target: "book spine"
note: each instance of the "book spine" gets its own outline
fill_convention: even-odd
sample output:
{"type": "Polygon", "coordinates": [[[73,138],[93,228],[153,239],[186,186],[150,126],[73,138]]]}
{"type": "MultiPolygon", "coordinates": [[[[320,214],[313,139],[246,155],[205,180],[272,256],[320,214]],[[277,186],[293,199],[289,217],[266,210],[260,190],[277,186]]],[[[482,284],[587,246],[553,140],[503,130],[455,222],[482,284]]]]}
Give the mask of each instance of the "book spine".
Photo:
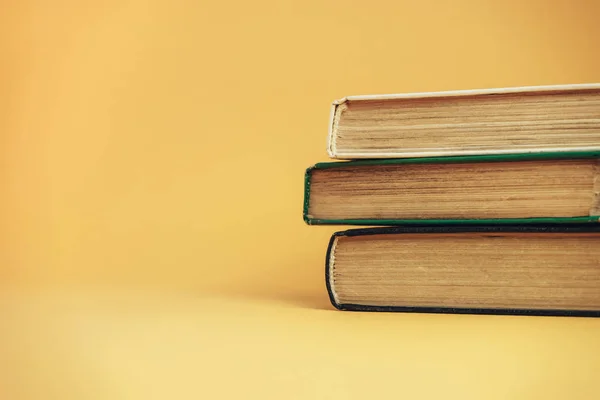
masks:
{"type": "Polygon", "coordinates": [[[313,166],[306,169],[304,177],[304,185],[303,208],[303,219],[305,223],[309,225],[314,225],[313,220],[308,214],[309,207],[310,203],[310,194],[311,178],[312,170],[316,167],[313,166]]]}
{"type": "Polygon", "coordinates": [[[343,235],[343,232],[337,232],[332,235],[329,242],[326,253],[325,266],[325,278],[326,286],[329,298],[331,303],[336,309],[340,310],[344,310],[341,304],[338,303],[333,290],[332,280],[333,278],[333,272],[332,270],[334,261],[333,254],[334,248],[337,241],[338,237],[343,235]]]}
{"type": "Polygon", "coordinates": [[[346,98],[333,101],[330,110],[329,122],[328,126],[327,147],[327,152],[330,158],[335,159],[337,158],[336,141],[336,128],[338,121],[339,123],[338,107],[346,102],[346,98]]]}

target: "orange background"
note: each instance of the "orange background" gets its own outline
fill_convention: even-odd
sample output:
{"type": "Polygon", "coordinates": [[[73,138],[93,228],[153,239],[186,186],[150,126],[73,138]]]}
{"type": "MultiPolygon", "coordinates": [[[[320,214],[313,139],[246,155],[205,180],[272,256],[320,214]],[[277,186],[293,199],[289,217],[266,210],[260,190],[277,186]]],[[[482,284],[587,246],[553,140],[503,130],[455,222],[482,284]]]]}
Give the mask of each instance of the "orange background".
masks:
{"type": "Polygon", "coordinates": [[[7,1],[0,16],[1,55],[0,138],[1,161],[0,234],[0,398],[9,399],[287,398],[292,399],[340,398],[587,399],[600,397],[600,319],[344,313],[332,311],[324,287],[324,256],[329,234],[340,227],[307,227],[301,220],[303,169],[324,159],[330,101],[347,95],[589,82],[600,82],[600,3],[593,1],[381,1],[377,2],[329,1],[280,2],[90,1],[7,1]]]}

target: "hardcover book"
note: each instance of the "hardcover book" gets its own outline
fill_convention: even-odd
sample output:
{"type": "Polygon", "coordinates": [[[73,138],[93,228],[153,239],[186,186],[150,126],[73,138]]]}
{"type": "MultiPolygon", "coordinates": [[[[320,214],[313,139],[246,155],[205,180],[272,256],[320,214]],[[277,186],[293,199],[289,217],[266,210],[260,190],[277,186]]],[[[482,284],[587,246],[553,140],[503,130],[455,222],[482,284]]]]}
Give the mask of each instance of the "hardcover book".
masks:
{"type": "Polygon", "coordinates": [[[496,314],[585,316],[600,317],[600,226],[592,224],[557,225],[425,226],[355,229],[336,233],[332,236],[326,256],[326,283],[332,304],[340,310],[496,314]]]}
{"type": "Polygon", "coordinates": [[[303,218],[309,224],[395,225],[406,224],[452,224],[594,222],[600,222],[600,152],[574,152],[507,155],[468,156],[355,161],[320,163],[306,170],[303,218]]]}
{"type": "Polygon", "coordinates": [[[515,153],[600,150],[600,84],[538,86],[496,89],[358,96],[350,96],[334,102],[331,111],[328,142],[328,152],[331,157],[340,159],[420,157],[515,153]]]}

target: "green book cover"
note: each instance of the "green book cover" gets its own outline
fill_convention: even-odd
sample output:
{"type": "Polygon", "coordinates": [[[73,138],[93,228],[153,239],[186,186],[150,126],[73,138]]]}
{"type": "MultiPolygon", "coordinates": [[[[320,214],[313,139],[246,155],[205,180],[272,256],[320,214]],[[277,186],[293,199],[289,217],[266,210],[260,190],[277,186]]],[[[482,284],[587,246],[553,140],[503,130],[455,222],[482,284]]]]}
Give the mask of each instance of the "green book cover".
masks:
{"type": "Polygon", "coordinates": [[[315,218],[309,215],[311,192],[311,179],[313,171],[332,168],[408,164],[440,164],[527,161],[600,158],[600,151],[588,151],[586,152],[552,152],[497,155],[463,156],[435,157],[391,159],[376,159],[318,163],[308,168],[305,173],[304,186],[303,219],[308,225],[363,225],[367,226],[374,225],[384,226],[407,225],[427,225],[444,224],[448,225],[469,224],[512,224],[529,223],[533,224],[540,223],[600,223],[600,215],[583,215],[575,217],[550,217],[516,218],[460,219],[329,219],[315,218]]]}

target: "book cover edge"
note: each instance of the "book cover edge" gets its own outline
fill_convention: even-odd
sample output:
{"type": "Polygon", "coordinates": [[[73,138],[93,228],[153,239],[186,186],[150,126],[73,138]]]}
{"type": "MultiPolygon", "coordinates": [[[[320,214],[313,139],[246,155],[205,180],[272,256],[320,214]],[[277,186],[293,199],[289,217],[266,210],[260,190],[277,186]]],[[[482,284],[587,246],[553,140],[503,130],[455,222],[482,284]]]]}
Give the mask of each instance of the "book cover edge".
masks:
{"type": "Polygon", "coordinates": [[[513,218],[491,219],[319,219],[311,218],[305,212],[304,219],[308,225],[347,225],[370,226],[376,225],[389,226],[396,226],[409,225],[413,226],[424,225],[474,225],[497,224],[551,224],[556,223],[565,224],[588,223],[600,223],[600,216],[554,217],[513,218]]]}
{"type": "Polygon", "coordinates": [[[600,158],[600,150],[586,150],[584,151],[563,151],[518,153],[473,155],[447,156],[404,158],[372,159],[367,159],[344,161],[319,162],[312,166],[311,169],[323,169],[358,166],[386,165],[405,164],[456,163],[487,162],[499,162],[522,161],[564,159],[600,158]]]}
{"type": "Polygon", "coordinates": [[[596,90],[600,89],[600,83],[596,82],[591,83],[567,84],[504,87],[490,88],[469,89],[438,91],[410,92],[400,93],[377,94],[363,95],[351,95],[335,101],[333,103],[342,103],[346,101],[390,100],[405,99],[433,98],[440,97],[458,97],[467,96],[490,95],[507,94],[530,93],[558,92],[563,91],[575,91],[596,90]]]}
{"type": "Polygon", "coordinates": [[[598,146],[575,147],[561,148],[531,149],[527,150],[509,149],[486,150],[454,151],[430,151],[408,152],[391,152],[369,153],[351,152],[341,153],[336,150],[334,156],[329,157],[335,160],[361,160],[378,159],[378,160],[395,158],[400,159],[422,158],[445,157],[476,156],[489,156],[493,155],[497,156],[508,155],[531,154],[541,153],[548,154],[566,152],[596,152],[600,151],[600,145],[598,146]]]}

